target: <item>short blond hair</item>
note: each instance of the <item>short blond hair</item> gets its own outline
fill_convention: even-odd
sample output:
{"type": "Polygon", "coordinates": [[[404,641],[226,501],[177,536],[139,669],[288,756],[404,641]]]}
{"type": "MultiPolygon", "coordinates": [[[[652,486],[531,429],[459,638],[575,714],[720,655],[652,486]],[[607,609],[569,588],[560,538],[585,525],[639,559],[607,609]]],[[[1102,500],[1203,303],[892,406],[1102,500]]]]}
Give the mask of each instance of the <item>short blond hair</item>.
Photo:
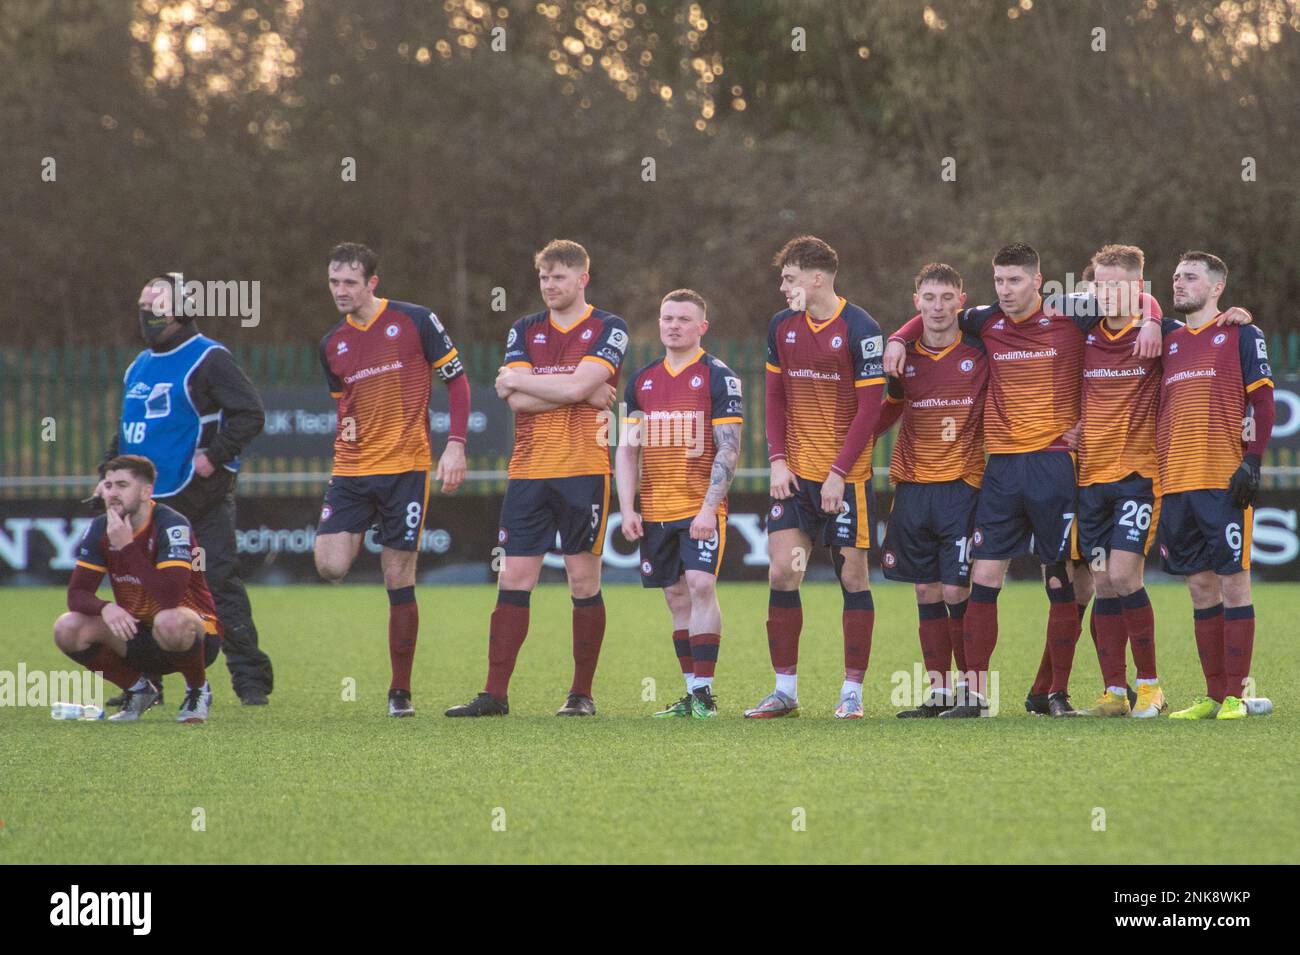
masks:
{"type": "Polygon", "coordinates": [[[585,272],[589,271],[590,260],[587,250],[580,244],[574,241],[565,239],[553,239],[534,255],[534,266],[539,269],[545,265],[562,265],[585,272]]]}
{"type": "Polygon", "coordinates": [[[1144,253],[1139,247],[1131,245],[1109,244],[1104,246],[1094,254],[1091,261],[1094,271],[1096,266],[1118,267],[1131,272],[1142,274],[1144,267],[1144,253]]]}
{"type": "Polygon", "coordinates": [[[703,315],[707,316],[707,304],[703,296],[695,290],[687,288],[678,288],[666,294],[661,301],[661,305],[670,302],[688,302],[698,306],[703,315]]]}

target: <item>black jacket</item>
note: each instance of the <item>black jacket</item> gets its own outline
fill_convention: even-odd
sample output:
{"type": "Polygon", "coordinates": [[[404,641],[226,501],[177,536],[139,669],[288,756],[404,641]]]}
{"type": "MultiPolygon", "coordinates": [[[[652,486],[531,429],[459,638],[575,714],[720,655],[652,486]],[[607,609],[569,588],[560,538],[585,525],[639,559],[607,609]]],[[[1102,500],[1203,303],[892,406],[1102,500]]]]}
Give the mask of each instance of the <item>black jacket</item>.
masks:
{"type": "MultiPolygon", "coordinates": [[[[261,400],[253,385],[236,363],[231,353],[224,349],[211,349],[190,375],[188,389],[190,399],[201,416],[222,411],[220,430],[213,424],[205,426],[200,445],[216,470],[211,477],[203,478],[196,474],[184,489],[167,499],[167,503],[187,516],[205,511],[219,503],[233,487],[234,475],[223,466],[237,456],[263,429],[265,417],[261,400]]],[[[154,351],[170,351],[199,333],[191,322],[161,344],[154,351]]],[[[119,453],[120,428],[115,430],[100,467],[119,453]]]]}

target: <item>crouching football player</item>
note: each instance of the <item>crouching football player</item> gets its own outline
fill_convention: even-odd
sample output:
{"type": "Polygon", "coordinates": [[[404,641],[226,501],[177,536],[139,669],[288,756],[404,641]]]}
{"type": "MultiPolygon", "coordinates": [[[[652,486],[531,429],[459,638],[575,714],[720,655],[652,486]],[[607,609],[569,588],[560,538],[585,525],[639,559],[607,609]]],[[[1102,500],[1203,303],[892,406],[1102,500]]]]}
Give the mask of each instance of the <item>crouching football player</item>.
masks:
{"type": "Polygon", "coordinates": [[[623,534],[630,541],[640,540],[642,586],[663,589],[673,623],[673,643],[686,683],[687,695],[654,716],[710,718],[717,712],[711,686],[720,643],[721,619],[715,584],[725,545],[726,498],[738,461],[743,417],[740,379],[732,370],[702,349],[700,339],[708,327],[705,299],[693,290],[679,288],[662,299],[659,324],[666,355],[641,369],[629,380],[625,394],[625,438],[615,454],[623,534]],[[635,510],[639,473],[642,512],[635,510]]]}
{"type": "Polygon", "coordinates": [[[54,640],[59,649],[77,662],[125,690],[125,705],[110,721],[135,721],[159,699],[160,687],[147,679],[140,683],[141,674],[183,673],[188,687],[176,720],[183,723],[203,723],[207,718],[212,697],[204,673],[220,653],[221,633],[213,601],[201,570],[192,569],[195,542],[189,521],[177,511],[151,499],[156,471],[148,457],[122,454],[107,463],[102,487],[107,510],[92,523],[81,540],[67,595],[68,611],[54,622],[54,640]],[[100,600],[95,593],[105,573],[109,575],[114,601],[100,600]]]}

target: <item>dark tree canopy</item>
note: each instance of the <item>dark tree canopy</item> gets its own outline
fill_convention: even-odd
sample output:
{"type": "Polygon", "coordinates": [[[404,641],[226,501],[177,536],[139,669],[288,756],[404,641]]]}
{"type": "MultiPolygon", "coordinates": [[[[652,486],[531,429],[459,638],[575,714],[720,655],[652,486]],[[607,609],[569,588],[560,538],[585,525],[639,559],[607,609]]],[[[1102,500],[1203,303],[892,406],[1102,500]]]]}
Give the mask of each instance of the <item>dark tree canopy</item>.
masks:
{"type": "Polygon", "coordinates": [[[1028,0],[853,3],[804,0],[678,4],[608,0],[529,2],[142,0],[133,3],[31,0],[7,6],[0,24],[0,121],[6,131],[0,257],[5,264],[3,345],[131,342],[135,294],[148,277],[174,267],[193,277],[261,281],[263,321],[257,329],[221,328],[248,341],[312,341],[335,317],[324,284],[326,250],[342,238],[364,241],[381,252],[381,292],[430,305],[445,317],[458,341],[498,341],[511,319],[537,303],[531,253],[556,235],[580,239],[593,253],[591,300],[627,316],[635,334],[668,288],[691,285],[710,296],[716,335],[757,335],[780,302],[769,257],[792,233],[816,232],[840,250],[842,289],[892,328],[910,313],[910,278],[924,261],[946,260],[963,271],[974,301],[990,298],[989,257],[1000,244],[1019,239],[1039,247],[1048,279],[1079,273],[1096,247],[1111,241],[1143,245],[1154,292],[1164,297],[1178,253],[1194,246],[1218,252],[1231,266],[1228,301],[1249,305],[1268,329],[1300,327],[1291,304],[1300,293],[1293,255],[1299,244],[1300,1],[1294,0],[1028,0]],[[342,181],[344,157],[356,160],[356,182],[342,181]],[[505,289],[506,311],[491,309],[494,288],[505,289]],[[42,180],[44,158],[55,159],[56,181],[42,180]],[[940,175],[950,157],[956,180],[940,175]]]}

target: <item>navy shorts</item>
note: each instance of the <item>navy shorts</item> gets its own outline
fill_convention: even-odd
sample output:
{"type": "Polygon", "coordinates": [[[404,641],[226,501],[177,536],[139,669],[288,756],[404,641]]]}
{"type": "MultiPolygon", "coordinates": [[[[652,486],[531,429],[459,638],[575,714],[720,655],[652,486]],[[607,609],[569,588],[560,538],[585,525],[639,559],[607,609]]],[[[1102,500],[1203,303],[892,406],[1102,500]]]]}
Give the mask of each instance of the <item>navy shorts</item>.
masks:
{"type": "Polygon", "coordinates": [[[363,533],[372,527],[376,527],[378,543],[387,548],[406,551],[417,551],[425,517],[430,475],[425,469],[394,474],[366,476],[332,476],[328,485],[318,527],[318,534],[341,533],[363,533]]]}
{"type": "Polygon", "coordinates": [[[1092,563],[1115,549],[1142,555],[1147,553],[1157,534],[1161,503],[1153,491],[1153,481],[1134,472],[1120,481],[1087,485],[1078,489],[1077,551],[1081,560],[1092,563]]]}
{"type": "Polygon", "coordinates": [[[1075,464],[1071,453],[1063,451],[1039,451],[1014,454],[994,454],[989,456],[980,493],[971,555],[973,559],[1006,560],[1029,552],[1031,536],[1034,555],[1044,564],[1063,562],[1072,556],[1071,542],[1076,510],[1075,464]]]}
{"type": "Polygon", "coordinates": [[[870,531],[868,511],[869,481],[856,483],[846,482],[840,512],[835,515],[823,513],[821,506],[821,493],[822,483],[798,477],[798,487],[791,498],[784,501],[770,500],[767,524],[768,534],[781,530],[798,528],[804,532],[813,543],[833,547],[849,547],[868,549],[870,545],[870,531]]]}
{"type": "Polygon", "coordinates": [[[717,576],[725,547],[726,527],[725,517],[720,517],[717,531],[711,541],[692,540],[690,536],[691,517],[669,522],[643,522],[644,535],[640,541],[641,575],[643,588],[664,588],[675,584],[686,571],[700,571],[717,576]]]}
{"type": "Polygon", "coordinates": [[[938,483],[901,482],[896,487],[882,550],[881,561],[884,576],[891,580],[915,583],[939,582],[964,587],[970,585],[970,551],[979,494],[979,490],[961,479],[938,483]]]}
{"type": "MultiPolygon", "coordinates": [[[[156,641],[150,625],[142,622],[137,625],[137,632],[130,640],[126,641],[126,661],[131,667],[144,674],[164,674],[180,672],[179,668],[166,655],[156,641]]],[[[221,649],[221,638],[218,634],[209,632],[205,636],[205,669],[214,663],[221,649]]]]}
{"type": "Polygon", "coordinates": [[[1227,489],[1199,489],[1163,495],[1159,527],[1160,546],[1164,570],[1168,573],[1182,576],[1210,570],[1225,576],[1249,570],[1253,524],[1253,508],[1239,509],[1230,504],[1227,489]]]}
{"type": "Polygon", "coordinates": [[[602,552],[609,507],[610,487],[609,474],[540,479],[509,479],[502,507],[498,539],[507,556],[535,556],[544,554],[556,547],[558,533],[559,549],[565,556],[588,552],[598,555],[602,552]]]}

